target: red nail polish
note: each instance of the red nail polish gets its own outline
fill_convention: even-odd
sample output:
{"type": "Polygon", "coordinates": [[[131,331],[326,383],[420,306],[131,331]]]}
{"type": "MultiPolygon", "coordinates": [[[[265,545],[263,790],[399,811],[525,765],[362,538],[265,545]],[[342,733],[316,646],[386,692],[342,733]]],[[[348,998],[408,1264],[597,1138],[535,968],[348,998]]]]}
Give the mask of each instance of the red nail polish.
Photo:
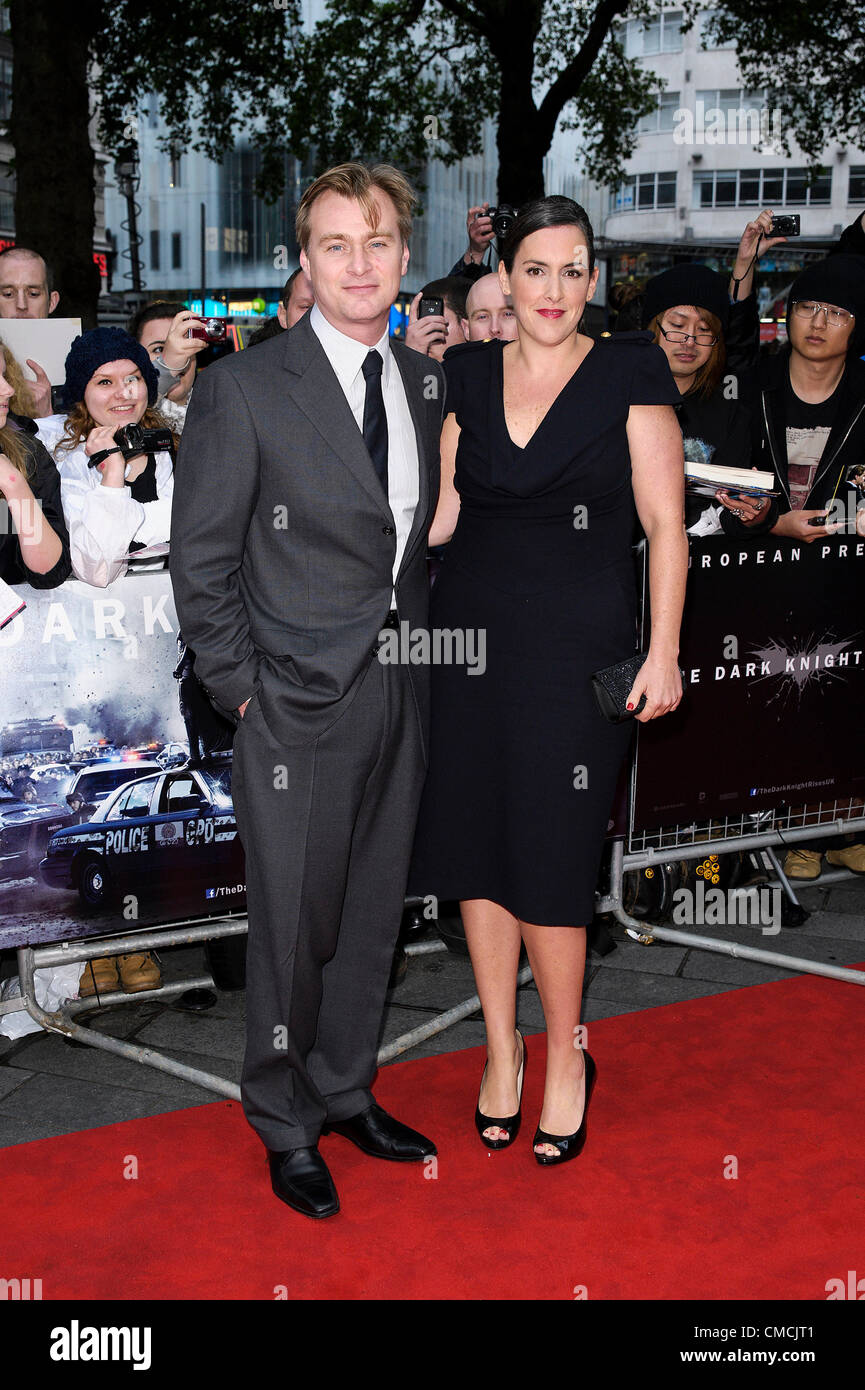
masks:
{"type": "Polygon", "coordinates": [[[629,711],[633,709],[634,707],[632,703],[628,703],[626,707],[629,711]]]}

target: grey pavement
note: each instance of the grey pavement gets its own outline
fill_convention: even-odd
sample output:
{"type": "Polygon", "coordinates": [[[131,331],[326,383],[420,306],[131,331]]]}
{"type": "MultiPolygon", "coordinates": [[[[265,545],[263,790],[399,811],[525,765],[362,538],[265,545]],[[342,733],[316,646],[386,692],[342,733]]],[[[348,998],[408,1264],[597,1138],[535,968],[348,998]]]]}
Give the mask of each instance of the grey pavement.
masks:
{"type": "MultiPolygon", "coordinates": [[[[41,1031],[13,1041],[0,1036],[0,1147],[217,1101],[217,1093],[133,1061],[41,1031]]],[[[582,1018],[587,1022],[785,978],[794,973],[756,962],[659,941],[644,946],[628,938],[619,924],[603,919],[616,945],[607,955],[591,951],[587,963],[582,1018]]],[[[132,1002],[77,1016],[88,1027],[159,1050],[191,1066],[238,1082],[244,1042],[245,993],[218,992],[216,1006],[202,1013],[189,1013],[173,999],[132,1002]]],[[[812,914],[800,928],[782,928],[775,936],[746,925],[693,928],[696,932],[810,960],[850,966],[865,962],[865,877],[829,886],[800,888],[800,901],[812,914]]],[[[405,976],[389,995],[380,1041],[389,1043],[475,995],[468,957],[444,951],[410,956],[405,976]]],[[[479,1011],[399,1056],[400,1061],[481,1046],[484,1041],[483,1020],[479,1011]]],[[[203,947],[166,948],[160,955],[165,980],[199,975],[205,969],[203,947]]],[[[543,1015],[533,982],[519,989],[518,1022],[529,1033],[543,1030],[543,1015]]]]}

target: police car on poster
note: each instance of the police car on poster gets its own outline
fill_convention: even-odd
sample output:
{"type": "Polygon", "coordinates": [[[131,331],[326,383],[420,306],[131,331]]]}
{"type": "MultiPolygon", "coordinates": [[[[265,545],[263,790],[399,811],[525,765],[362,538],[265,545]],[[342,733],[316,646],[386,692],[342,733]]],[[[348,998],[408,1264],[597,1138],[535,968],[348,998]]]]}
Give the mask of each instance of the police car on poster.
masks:
{"type": "Polygon", "coordinates": [[[44,882],[54,888],[76,890],[87,907],[101,907],[125,892],[174,891],[208,911],[216,898],[230,900],[233,906],[244,895],[245,865],[231,800],[231,760],[215,757],[193,767],[173,769],[125,783],[104,800],[86,823],[62,829],[52,836],[39,867],[44,882]]]}

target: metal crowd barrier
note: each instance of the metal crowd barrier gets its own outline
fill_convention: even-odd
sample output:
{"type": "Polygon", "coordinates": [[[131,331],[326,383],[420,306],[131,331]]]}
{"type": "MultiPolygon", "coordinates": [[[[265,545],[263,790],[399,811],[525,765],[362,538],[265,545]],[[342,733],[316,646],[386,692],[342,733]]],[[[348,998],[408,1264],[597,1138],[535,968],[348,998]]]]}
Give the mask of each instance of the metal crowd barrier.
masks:
{"type": "MultiPolygon", "coordinates": [[[[861,985],[865,984],[865,972],[681,930],[631,916],[624,906],[624,874],[675,860],[693,860],[719,853],[744,851],[766,853],[780,887],[794,904],[798,901],[776,855],[779,848],[846,832],[865,832],[865,816],[854,801],[813,804],[799,812],[765,812],[633,833],[612,842],[609,892],[597,894],[596,912],[613,914],[631,939],[648,946],[656,939],[861,985]]],[[[0,1013],[25,1009],[43,1028],[165,1072],[239,1102],[240,1087],[219,1076],[186,1065],[157,1050],[101,1033],[76,1021],[76,1014],[123,1003],[169,999],[193,987],[213,987],[210,974],[190,976],[130,995],[117,991],[100,994],[97,1007],[92,997],[65,1001],[56,1012],[46,1012],[36,1000],[34,973],[37,969],[134,951],[197,943],[242,934],[249,929],[245,915],[179,922],[163,927],[17,949],[21,998],[0,1003],[0,1013]]],[[[390,1042],[378,1052],[379,1065],[390,1061],[478,1011],[480,999],[475,995],[390,1042]]],[[[411,957],[448,949],[443,941],[408,943],[406,953],[411,957]]],[[[846,870],[822,872],[817,887],[855,878],[846,870]]],[[[518,987],[533,978],[527,965],[518,973],[518,987]]]]}

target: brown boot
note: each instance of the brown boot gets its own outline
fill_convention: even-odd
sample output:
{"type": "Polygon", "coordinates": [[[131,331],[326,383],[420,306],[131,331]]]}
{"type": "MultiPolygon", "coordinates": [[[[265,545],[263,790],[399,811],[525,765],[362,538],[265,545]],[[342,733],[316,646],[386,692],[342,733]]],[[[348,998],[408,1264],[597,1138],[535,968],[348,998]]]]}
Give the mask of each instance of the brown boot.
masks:
{"type": "Polygon", "coordinates": [[[784,864],[784,874],[789,878],[800,880],[814,880],[820,876],[822,853],[811,849],[792,849],[787,852],[784,864]]]}
{"type": "Polygon", "coordinates": [[[152,954],[148,952],[138,952],[120,956],[118,962],[122,992],[130,993],[161,988],[162,984],[161,971],[152,954]]]}
{"type": "Polygon", "coordinates": [[[103,994],[119,988],[120,983],[117,967],[117,961],[115,957],[102,957],[87,962],[79,981],[78,994],[80,998],[103,994]]]}
{"type": "Polygon", "coordinates": [[[827,852],[826,857],[828,863],[833,866],[845,868],[859,874],[865,874],[865,842],[846,846],[839,850],[831,850],[827,852]]]}

